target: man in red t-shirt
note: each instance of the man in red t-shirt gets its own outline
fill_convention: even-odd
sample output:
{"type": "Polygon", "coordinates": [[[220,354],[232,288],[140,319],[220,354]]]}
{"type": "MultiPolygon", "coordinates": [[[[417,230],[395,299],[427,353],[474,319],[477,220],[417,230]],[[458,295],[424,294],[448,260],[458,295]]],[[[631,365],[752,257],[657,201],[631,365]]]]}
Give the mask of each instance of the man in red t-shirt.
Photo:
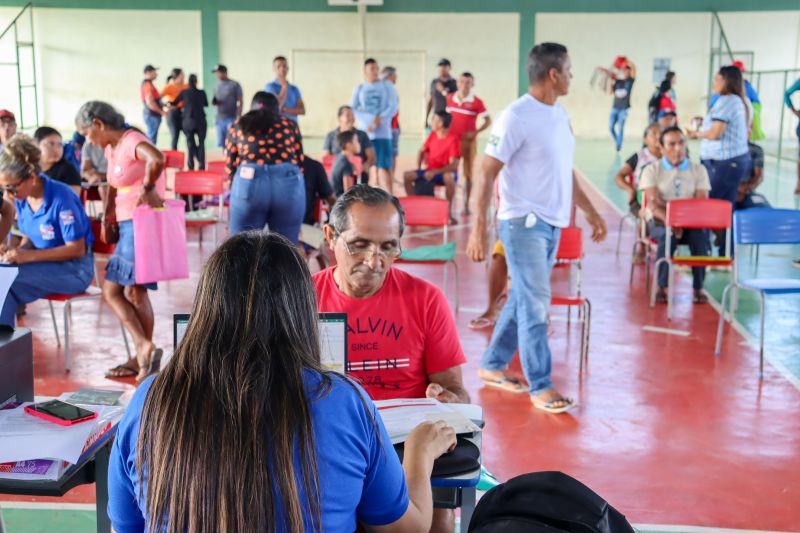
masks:
{"type": "Polygon", "coordinates": [[[435,397],[441,401],[468,402],[469,398],[463,387],[461,367],[466,361],[458,336],[453,316],[444,293],[433,284],[391,266],[399,255],[404,222],[399,202],[385,191],[359,183],[342,195],[331,211],[330,224],[323,228],[338,264],[314,275],[320,312],[344,312],[348,313],[349,374],[361,381],[365,389],[373,399],[435,397]]]}
{"type": "Polygon", "coordinates": [[[157,143],[158,131],[163,117],[167,115],[167,112],[163,110],[160,93],[155,86],[154,81],[157,77],[157,68],[149,64],[144,67],[143,74],[144,78],[140,86],[140,98],[144,107],[143,112],[143,118],[145,123],[148,140],[155,146],[157,143]]]}
{"type": "MultiPolygon", "coordinates": [[[[330,214],[330,223],[324,227],[325,236],[338,264],[314,275],[319,312],[347,312],[349,352],[348,374],[359,381],[373,400],[402,398],[435,398],[444,403],[470,403],[470,398],[463,386],[461,367],[466,361],[447,299],[437,286],[391,266],[401,253],[400,242],[404,228],[404,217],[399,202],[383,189],[357,184],[339,197],[330,214]]],[[[450,509],[434,509],[431,532],[454,531],[454,513],[450,509]]]]}
{"type": "Polygon", "coordinates": [[[468,216],[473,172],[473,165],[477,150],[477,135],[488,128],[491,124],[491,118],[482,100],[471,92],[474,85],[474,78],[470,72],[464,72],[457,81],[458,92],[448,95],[446,111],[452,115],[452,122],[449,131],[460,141],[461,155],[463,161],[464,193],[464,205],[463,214],[468,216]],[[477,121],[478,117],[482,118],[482,125],[477,128],[477,121]]]}
{"type": "MultiPolygon", "coordinates": [[[[414,194],[414,184],[420,179],[435,185],[444,185],[447,199],[450,205],[450,210],[452,214],[452,202],[455,192],[455,186],[458,178],[457,173],[458,166],[461,155],[460,142],[449,130],[452,116],[444,111],[435,112],[431,125],[433,129],[418,154],[417,163],[417,170],[408,171],[404,173],[404,182],[406,194],[410,195],[414,194]]],[[[451,214],[450,223],[457,223],[451,214]]]]}

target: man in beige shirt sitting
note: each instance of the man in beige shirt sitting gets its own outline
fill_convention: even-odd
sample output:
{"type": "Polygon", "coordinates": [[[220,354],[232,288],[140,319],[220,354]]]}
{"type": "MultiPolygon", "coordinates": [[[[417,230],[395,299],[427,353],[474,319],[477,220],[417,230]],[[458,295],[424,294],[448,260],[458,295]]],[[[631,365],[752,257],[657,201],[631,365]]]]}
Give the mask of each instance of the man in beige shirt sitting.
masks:
{"type": "MultiPolygon", "coordinates": [[[[658,242],[658,259],[665,256],[666,227],[665,227],[667,202],[674,199],[689,198],[708,198],[711,187],[706,168],[687,159],[686,138],[681,129],[677,127],[671,127],[662,132],[660,138],[662,158],[645,167],[641,173],[639,187],[646,195],[648,208],[645,214],[648,221],[651,238],[658,242]]],[[[709,254],[709,236],[706,229],[673,229],[670,254],[674,253],[675,248],[680,244],[688,244],[692,256],[705,256],[709,254]]],[[[707,303],[707,297],[703,291],[705,267],[692,267],[694,298],[694,303],[707,303]]],[[[658,268],[658,291],[655,298],[658,303],[667,303],[668,267],[663,262],[658,268]]]]}

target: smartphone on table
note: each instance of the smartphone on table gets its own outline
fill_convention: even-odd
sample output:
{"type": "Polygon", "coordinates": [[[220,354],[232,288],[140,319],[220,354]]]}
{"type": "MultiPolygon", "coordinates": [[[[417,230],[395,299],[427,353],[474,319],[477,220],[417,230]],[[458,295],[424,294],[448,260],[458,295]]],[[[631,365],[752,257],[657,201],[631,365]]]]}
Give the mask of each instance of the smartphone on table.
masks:
{"type": "Polygon", "coordinates": [[[41,403],[29,405],[24,408],[25,412],[32,415],[63,426],[69,426],[97,418],[97,413],[92,411],[87,410],[74,405],[57,400],[52,400],[41,403]]]}

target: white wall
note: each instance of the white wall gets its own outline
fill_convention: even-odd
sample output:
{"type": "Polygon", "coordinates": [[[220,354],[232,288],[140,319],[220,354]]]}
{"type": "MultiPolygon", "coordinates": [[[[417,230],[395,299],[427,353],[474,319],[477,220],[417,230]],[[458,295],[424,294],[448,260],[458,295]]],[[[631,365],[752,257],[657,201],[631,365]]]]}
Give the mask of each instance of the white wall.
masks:
{"type": "Polygon", "coordinates": [[[73,122],[76,111],[86,101],[92,99],[105,100],[119,108],[131,124],[142,124],[142,106],[139,95],[143,66],[149,62],[161,68],[157,87],[161,88],[170,69],[177,66],[189,73],[201,73],[202,59],[199,12],[183,11],[147,11],[52,9],[36,8],[34,12],[40,80],[40,101],[44,112],[41,123],[63,129],[62,134],[69,135],[74,128],[73,122]]]}
{"type": "MultiPolygon", "coordinates": [[[[639,71],[637,83],[633,90],[632,106],[625,137],[635,138],[641,135],[647,120],[647,103],[656,85],[652,75],[653,58],[671,57],[673,70],[677,72],[677,104],[680,121],[686,125],[693,116],[704,114],[709,90],[707,86],[709,66],[711,15],[702,13],[624,13],[620,14],[541,14],[536,17],[536,42],[552,40],[567,45],[573,64],[573,85],[564,102],[572,118],[574,130],[578,136],[600,138],[608,136],[608,116],[613,98],[588,85],[595,66],[609,66],[617,55],[626,55],[636,63],[639,71]]],[[[754,51],[756,69],[782,69],[800,67],[800,11],[786,12],[757,12],[723,13],[721,19],[731,46],[735,51],[754,51]]],[[[777,116],[780,111],[782,79],[763,79],[762,98],[765,103],[763,117],[768,136],[777,134],[777,116]]]]}
{"type": "MultiPolygon", "coordinates": [[[[349,13],[221,12],[220,17],[220,61],[228,66],[231,77],[242,83],[246,101],[268,81],[272,79],[271,60],[277,54],[290,58],[290,77],[301,87],[308,114],[300,122],[304,134],[310,136],[322,135],[334,126],[337,106],[349,102],[353,88],[362,78],[362,33],[358,14],[349,13]],[[241,50],[258,50],[259,61],[254,63],[252,54],[242,54],[241,50]]],[[[485,99],[491,111],[496,112],[516,96],[519,23],[516,14],[368,14],[366,20],[366,53],[375,57],[381,65],[390,64],[398,68],[401,125],[404,133],[418,136],[422,133],[426,87],[435,74],[435,65],[441,57],[449,57],[456,72],[470,69],[476,77],[476,92],[485,99]]]]}
{"type": "Polygon", "coordinates": [[[536,42],[553,41],[567,45],[572,63],[573,78],[570,93],[563,101],[572,119],[573,128],[577,136],[598,138],[608,136],[608,118],[613,97],[589,86],[594,67],[611,65],[617,55],[629,56],[638,67],[638,78],[632,92],[631,110],[626,128],[626,137],[640,137],[647,124],[647,104],[656,84],[652,78],[653,58],[668,57],[672,59],[672,68],[677,74],[677,104],[680,120],[687,124],[692,116],[704,113],[706,91],[705,87],[708,74],[708,44],[710,37],[710,14],[667,13],[629,14],[541,14],[536,16],[536,42]],[[675,31],[663,31],[673,27],[675,31]]]}

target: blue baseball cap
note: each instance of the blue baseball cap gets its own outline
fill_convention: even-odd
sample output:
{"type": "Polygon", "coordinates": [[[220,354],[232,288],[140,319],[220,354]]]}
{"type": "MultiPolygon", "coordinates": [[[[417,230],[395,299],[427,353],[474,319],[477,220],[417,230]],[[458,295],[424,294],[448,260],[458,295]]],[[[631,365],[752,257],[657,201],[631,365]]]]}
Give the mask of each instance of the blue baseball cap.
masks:
{"type": "Polygon", "coordinates": [[[667,116],[677,116],[675,110],[670,109],[666,109],[661,111],[660,111],[657,116],[658,119],[660,119],[667,116]]]}

